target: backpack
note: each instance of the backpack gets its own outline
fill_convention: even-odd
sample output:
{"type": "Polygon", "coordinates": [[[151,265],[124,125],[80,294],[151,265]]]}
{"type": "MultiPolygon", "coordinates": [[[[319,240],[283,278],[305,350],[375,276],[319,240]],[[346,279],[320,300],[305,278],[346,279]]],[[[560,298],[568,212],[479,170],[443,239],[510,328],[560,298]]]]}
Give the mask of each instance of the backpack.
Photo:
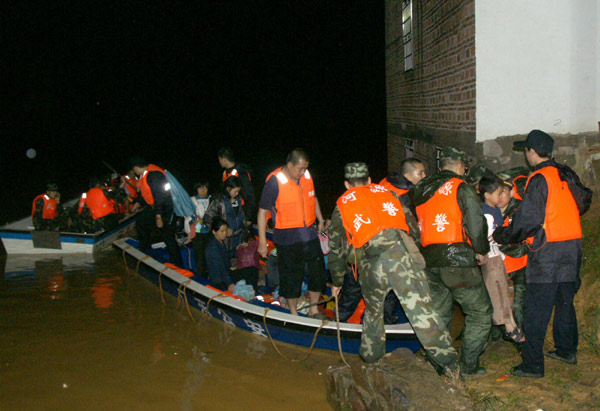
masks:
{"type": "Polygon", "coordinates": [[[591,205],[593,195],[593,191],[582,183],[578,175],[569,167],[565,165],[556,163],[560,178],[568,183],[569,188],[576,202],[580,215],[586,214],[591,205]]]}

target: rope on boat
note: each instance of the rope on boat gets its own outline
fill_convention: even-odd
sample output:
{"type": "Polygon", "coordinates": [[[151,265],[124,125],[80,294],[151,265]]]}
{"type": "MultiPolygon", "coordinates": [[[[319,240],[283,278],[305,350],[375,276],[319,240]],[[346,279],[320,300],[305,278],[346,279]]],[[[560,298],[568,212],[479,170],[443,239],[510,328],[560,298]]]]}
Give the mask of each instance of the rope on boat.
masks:
{"type": "Polygon", "coordinates": [[[274,348],[279,355],[283,358],[289,361],[294,362],[300,362],[306,360],[311,354],[315,344],[319,332],[328,322],[327,320],[323,320],[322,323],[316,331],[313,338],[311,345],[308,351],[304,357],[300,359],[291,359],[286,356],[280,351],[271,335],[266,322],[267,314],[270,309],[265,307],[265,312],[263,317],[263,321],[265,329],[274,348]]]}
{"type": "Polygon", "coordinates": [[[144,255],[143,257],[139,259],[136,265],[136,269],[135,271],[139,276],[139,269],[140,263],[150,257],[149,255],[144,255]]]}
{"type": "MultiPolygon", "coordinates": [[[[122,255],[125,267],[129,277],[133,276],[132,275],[131,271],[128,266],[126,259],[126,257],[125,253],[127,248],[124,248],[122,252],[122,255]]],[[[128,245],[127,247],[129,247],[128,245]]]]}
{"type": "Polygon", "coordinates": [[[210,298],[207,302],[206,308],[204,312],[205,314],[204,318],[202,322],[203,323],[210,317],[209,310],[210,303],[216,298],[224,297],[226,296],[225,294],[221,294],[219,293],[210,298]]]}
{"type": "Polygon", "coordinates": [[[341,345],[341,334],[340,329],[339,312],[338,301],[338,297],[336,294],[335,299],[336,318],[337,330],[337,339],[340,356],[344,364],[351,368],[350,364],[347,362],[343,354],[342,346],[341,345]]]}
{"type": "Polygon", "coordinates": [[[164,267],[166,268],[160,272],[158,277],[160,292],[162,303],[165,304],[166,302],[164,298],[163,291],[161,276],[163,275],[165,271],[169,269],[168,267],[164,267]]]}
{"type": "Polygon", "coordinates": [[[180,293],[182,292],[184,296],[186,309],[191,318],[194,323],[196,323],[196,321],[192,314],[190,309],[186,291],[187,285],[191,283],[191,280],[188,280],[181,283],[178,288],[178,306],[179,304],[180,293]]]}

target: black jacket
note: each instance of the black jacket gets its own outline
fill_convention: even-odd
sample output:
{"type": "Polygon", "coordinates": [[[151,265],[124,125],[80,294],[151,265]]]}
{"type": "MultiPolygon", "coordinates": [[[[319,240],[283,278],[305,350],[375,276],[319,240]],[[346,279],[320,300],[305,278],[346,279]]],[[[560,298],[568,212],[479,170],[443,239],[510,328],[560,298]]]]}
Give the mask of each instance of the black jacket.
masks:
{"type": "MultiPolygon", "coordinates": [[[[575,282],[579,280],[579,271],[581,263],[582,251],[581,239],[577,239],[550,243],[546,242],[546,234],[543,226],[545,218],[546,203],[548,196],[548,186],[543,175],[538,174],[532,177],[529,182],[522,202],[516,210],[511,223],[508,227],[500,227],[495,230],[493,237],[499,244],[517,243],[524,240],[528,237],[533,236],[535,241],[529,246],[528,261],[526,273],[527,283],[575,282]]],[[[548,166],[556,166],[552,159],[536,165],[531,171],[535,171],[548,166]]]]}

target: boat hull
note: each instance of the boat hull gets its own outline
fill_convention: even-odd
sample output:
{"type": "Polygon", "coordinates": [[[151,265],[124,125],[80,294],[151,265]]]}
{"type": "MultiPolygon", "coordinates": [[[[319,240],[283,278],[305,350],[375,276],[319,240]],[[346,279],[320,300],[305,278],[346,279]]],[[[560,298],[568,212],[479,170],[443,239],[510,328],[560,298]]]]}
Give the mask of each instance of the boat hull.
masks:
{"type": "Polygon", "coordinates": [[[63,254],[86,253],[93,253],[110,247],[115,240],[130,234],[133,229],[135,221],[135,215],[131,215],[121,221],[117,227],[110,231],[104,231],[90,234],[62,232],[40,232],[53,236],[57,236],[51,247],[41,246],[34,241],[34,236],[40,234],[27,225],[27,220],[30,224],[31,219],[27,218],[16,223],[6,225],[0,228],[0,239],[2,242],[7,255],[35,254],[63,254]]]}
{"type": "MultiPolygon", "coordinates": [[[[136,249],[127,239],[121,239],[114,242],[115,246],[122,250],[127,265],[130,270],[137,270],[140,275],[170,294],[183,299],[187,297],[188,304],[200,311],[195,313],[197,318],[208,313],[212,317],[231,325],[268,339],[270,335],[274,340],[305,347],[310,347],[317,332],[315,348],[338,350],[337,326],[336,321],[329,321],[324,326],[322,321],[302,316],[295,316],[281,310],[270,309],[263,304],[258,305],[228,297],[217,291],[189,279],[136,249]]],[[[410,325],[406,324],[386,325],[386,351],[390,352],[398,348],[408,348],[414,352],[421,347],[410,325]]],[[[359,350],[362,325],[343,323],[340,326],[340,337],[341,347],[344,352],[357,354],[359,350]]]]}

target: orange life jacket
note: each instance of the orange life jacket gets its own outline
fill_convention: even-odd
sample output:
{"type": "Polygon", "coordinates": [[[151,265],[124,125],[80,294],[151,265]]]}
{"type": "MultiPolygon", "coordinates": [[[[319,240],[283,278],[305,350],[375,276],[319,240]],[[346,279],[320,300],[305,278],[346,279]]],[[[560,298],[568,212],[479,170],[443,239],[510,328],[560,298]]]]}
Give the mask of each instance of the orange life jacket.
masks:
{"type": "Polygon", "coordinates": [[[405,189],[401,189],[396,187],[390,183],[387,179],[387,178],[382,179],[379,184],[380,185],[391,191],[395,192],[398,196],[401,196],[409,191],[410,190],[405,189]]]}
{"type": "Polygon", "coordinates": [[[443,244],[469,242],[465,237],[462,223],[464,219],[457,200],[458,187],[465,182],[459,178],[453,177],[441,186],[431,198],[426,202],[416,207],[419,225],[421,232],[421,242],[423,247],[433,244],[443,244]]]}
{"type": "Polygon", "coordinates": [[[46,194],[41,194],[36,197],[33,201],[32,212],[32,218],[34,214],[36,209],[36,203],[39,198],[42,198],[44,201],[42,216],[43,219],[54,219],[56,216],[57,208],[57,204],[56,200],[51,198],[46,194]]]}
{"type": "Polygon", "coordinates": [[[525,178],[527,178],[527,176],[523,175],[518,175],[520,176],[516,176],[512,181],[513,189],[513,193],[512,197],[522,201],[522,197],[521,196],[518,192],[516,183],[518,179],[519,180],[525,178]]]}
{"type": "MultiPolygon", "coordinates": [[[[543,227],[545,231],[547,242],[556,242],[582,238],[582,232],[578,209],[575,201],[566,181],[561,180],[557,168],[551,166],[547,166],[532,173],[527,181],[526,190],[531,179],[534,175],[540,174],[545,178],[548,188],[548,195],[546,203],[545,216],[543,227]]],[[[527,239],[527,244],[533,244],[533,236],[527,239]]]]}
{"type": "Polygon", "coordinates": [[[301,177],[298,184],[288,178],[283,171],[283,166],[270,173],[266,180],[267,181],[274,175],[278,181],[279,193],[275,205],[276,217],[275,229],[283,229],[308,227],[315,223],[316,219],[316,200],[313,181],[307,169],[301,177]]]}
{"type": "MultiPolygon", "coordinates": [[[[505,254],[504,263],[507,273],[511,273],[526,267],[527,263],[527,255],[520,257],[516,258],[505,254]]],[[[504,221],[503,226],[505,227],[509,226],[511,219],[507,216],[504,221]]]]}
{"type": "Polygon", "coordinates": [[[138,180],[127,175],[123,176],[126,180],[125,186],[126,190],[127,193],[130,198],[133,199],[137,198],[139,194],[138,189],[139,191],[139,182],[138,180]]]}
{"type": "Polygon", "coordinates": [[[85,205],[85,201],[87,197],[87,192],[84,192],[80,197],[80,199],[78,205],[78,213],[81,214],[84,206],[85,205]]]}
{"type": "MultiPolygon", "coordinates": [[[[229,177],[234,176],[238,176],[239,178],[239,174],[236,168],[233,168],[230,172],[226,172],[228,171],[226,170],[223,171],[222,180],[223,182],[227,180],[229,177]]],[[[249,172],[247,171],[246,171],[249,181],[251,181],[251,177],[249,172]]]]}
{"type": "Polygon", "coordinates": [[[103,217],[107,215],[115,212],[114,204],[108,199],[101,188],[91,188],[87,193],[85,201],[85,205],[87,206],[91,213],[92,218],[96,220],[103,217]]]}
{"type": "Polygon", "coordinates": [[[150,187],[147,182],[147,174],[151,171],[158,171],[162,173],[162,174],[166,176],[165,171],[161,168],[153,164],[149,164],[144,172],[140,178],[139,183],[140,189],[142,196],[146,202],[148,204],[152,206],[154,203],[154,198],[151,191],[150,187]]]}
{"type": "Polygon", "coordinates": [[[401,203],[393,194],[382,186],[374,184],[350,188],[337,201],[343,224],[350,244],[356,249],[361,247],[383,230],[393,228],[409,231],[401,203]]]}

